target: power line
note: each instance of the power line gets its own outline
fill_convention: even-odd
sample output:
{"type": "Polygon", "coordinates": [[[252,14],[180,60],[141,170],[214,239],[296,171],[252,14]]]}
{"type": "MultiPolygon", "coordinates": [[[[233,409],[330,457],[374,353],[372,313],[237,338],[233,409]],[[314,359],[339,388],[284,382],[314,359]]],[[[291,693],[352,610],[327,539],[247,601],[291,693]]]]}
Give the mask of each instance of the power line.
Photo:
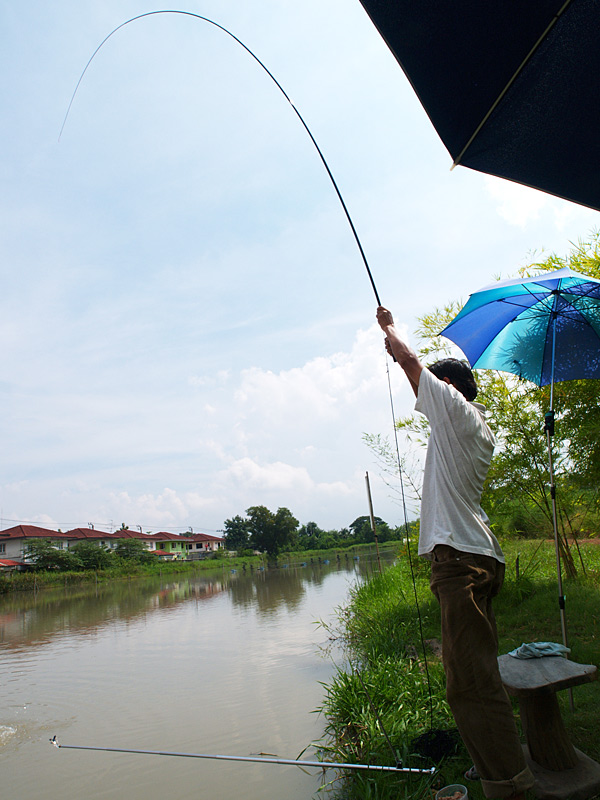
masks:
{"type": "MultiPolygon", "coordinates": [[[[114,522],[87,522],[83,524],[80,522],[59,522],[51,523],[62,529],[88,528],[104,532],[104,529],[110,529],[105,532],[114,532],[120,528],[115,528],[114,522]]],[[[218,534],[223,533],[223,529],[210,529],[201,525],[168,525],[169,530],[173,532],[192,532],[213,533],[218,534]]],[[[29,520],[8,518],[1,515],[0,520],[0,529],[4,529],[4,523],[11,523],[19,525],[30,525],[44,527],[46,526],[38,520],[29,520]]],[[[130,526],[130,529],[161,530],[163,526],[162,524],[153,524],[145,525],[135,524],[130,526]]]]}

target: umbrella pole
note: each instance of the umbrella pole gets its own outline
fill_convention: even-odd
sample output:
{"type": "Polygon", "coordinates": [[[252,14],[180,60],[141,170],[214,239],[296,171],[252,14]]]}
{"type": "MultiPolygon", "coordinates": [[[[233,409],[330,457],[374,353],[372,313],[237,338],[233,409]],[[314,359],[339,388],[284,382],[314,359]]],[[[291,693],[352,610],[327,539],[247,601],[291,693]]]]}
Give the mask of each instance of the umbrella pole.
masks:
{"type": "MultiPolygon", "coordinates": [[[[554,433],[554,381],[555,359],[556,329],[556,314],[552,311],[552,353],[550,395],[550,407],[548,412],[545,416],[545,423],[544,428],[547,440],[550,487],[554,536],[558,587],[558,599],[560,615],[563,645],[568,648],[568,638],[565,605],[565,597],[563,593],[559,538],[556,493],[554,478],[552,450],[552,437],[554,433]]],[[[570,709],[574,711],[574,705],[572,688],[569,688],[570,709]]]]}
{"type": "Polygon", "coordinates": [[[552,410],[545,415],[545,429],[547,436],[548,455],[550,479],[550,488],[553,517],[553,527],[555,543],[559,601],[559,606],[561,617],[561,624],[563,644],[568,647],[568,640],[565,613],[565,596],[563,595],[562,574],[560,555],[559,534],[557,520],[556,488],[554,482],[551,438],[554,432],[554,412],[552,410]]]}

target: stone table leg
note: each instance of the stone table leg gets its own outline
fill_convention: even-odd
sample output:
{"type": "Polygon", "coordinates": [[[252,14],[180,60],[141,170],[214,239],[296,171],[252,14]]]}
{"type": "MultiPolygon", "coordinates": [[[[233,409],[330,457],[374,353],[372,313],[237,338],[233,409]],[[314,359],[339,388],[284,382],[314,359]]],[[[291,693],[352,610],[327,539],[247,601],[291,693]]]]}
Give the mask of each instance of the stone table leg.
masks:
{"type": "Polygon", "coordinates": [[[537,693],[529,697],[519,696],[520,715],[531,759],[547,770],[560,771],[575,767],[578,763],[578,758],[565,730],[555,692],[550,691],[542,693],[537,693]]]}

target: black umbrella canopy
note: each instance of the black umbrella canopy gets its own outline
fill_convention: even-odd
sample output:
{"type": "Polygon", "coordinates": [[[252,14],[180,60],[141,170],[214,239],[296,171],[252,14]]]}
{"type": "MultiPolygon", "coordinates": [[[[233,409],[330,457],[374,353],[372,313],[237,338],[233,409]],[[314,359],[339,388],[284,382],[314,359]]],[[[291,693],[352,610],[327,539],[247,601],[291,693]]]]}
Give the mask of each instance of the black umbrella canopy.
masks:
{"type": "Polygon", "coordinates": [[[600,4],[595,0],[399,0],[359,0],[404,71],[455,163],[548,192],[600,211],[600,4]]]}

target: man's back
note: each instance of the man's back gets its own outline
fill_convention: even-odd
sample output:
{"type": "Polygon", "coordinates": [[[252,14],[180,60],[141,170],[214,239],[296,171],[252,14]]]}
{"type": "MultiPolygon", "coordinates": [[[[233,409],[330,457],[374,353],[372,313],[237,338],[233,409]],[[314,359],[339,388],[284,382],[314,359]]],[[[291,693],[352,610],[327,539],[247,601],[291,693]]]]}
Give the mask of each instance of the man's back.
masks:
{"type": "Polygon", "coordinates": [[[424,368],[419,383],[416,410],[424,414],[430,422],[431,430],[427,453],[422,496],[419,555],[428,555],[436,544],[446,544],[464,552],[477,553],[504,560],[500,546],[488,526],[488,520],[480,505],[481,495],[495,445],[495,438],[485,420],[485,408],[479,404],[467,401],[455,387],[440,379],[424,368]]]}

